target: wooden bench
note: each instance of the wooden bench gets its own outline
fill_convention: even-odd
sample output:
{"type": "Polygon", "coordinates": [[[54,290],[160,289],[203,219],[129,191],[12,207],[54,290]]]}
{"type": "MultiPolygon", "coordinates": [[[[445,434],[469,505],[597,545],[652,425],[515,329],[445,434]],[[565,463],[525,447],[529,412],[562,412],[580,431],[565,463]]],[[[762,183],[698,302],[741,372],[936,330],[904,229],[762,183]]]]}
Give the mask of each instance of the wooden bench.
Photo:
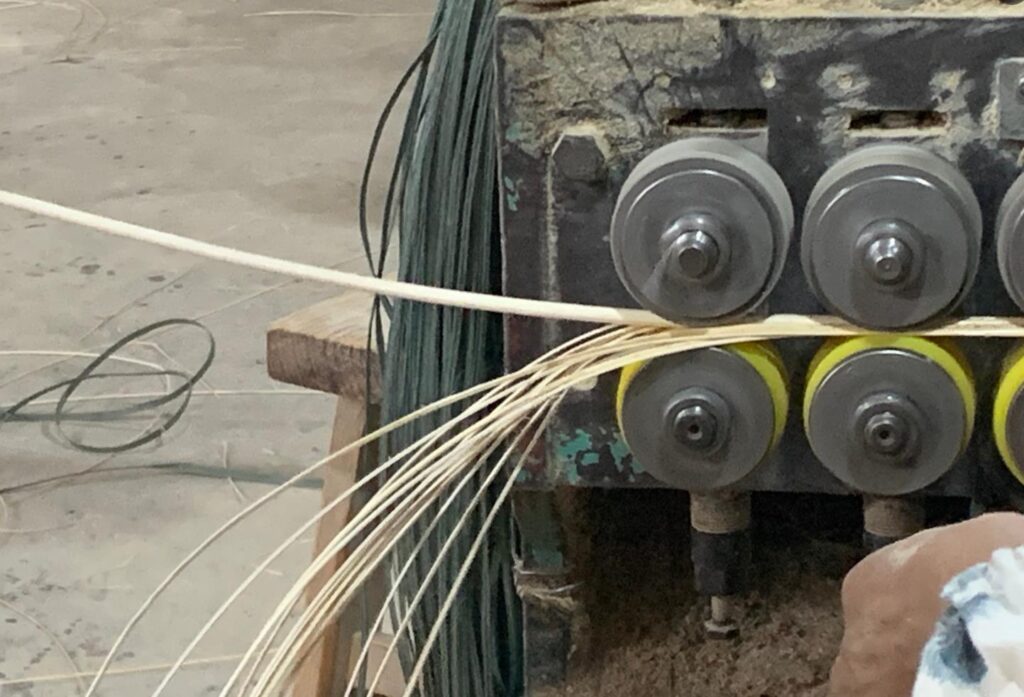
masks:
{"type": "MultiPolygon", "coordinates": [[[[269,375],[277,380],[338,396],[330,447],[334,451],[359,438],[368,424],[372,429],[378,421],[380,373],[376,354],[366,349],[371,300],[364,294],[353,293],[330,299],[293,313],[272,323],[267,332],[267,367],[269,375]],[[368,395],[366,373],[368,363],[371,370],[368,395]]],[[[361,648],[359,619],[343,614],[338,623],[323,635],[312,648],[295,676],[291,693],[296,697],[330,697],[341,693],[361,648]]],[[[337,460],[323,472],[322,501],[332,501],[355,482],[360,455],[355,451],[337,460]]],[[[348,499],[319,522],[315,542],[315,553],[319,553],[353,515],[352,500],[348,499]]],[[[385,697],[400,697],[405,687],[397,656],[392,656],[376,693],[385,697]]],[[[392,637],[384,633],[371,638],[369,675],[373,676],[392,637]]],[[[306,597],[313,597],[344,559],[343,552],[310,585],[306,597]]]]}

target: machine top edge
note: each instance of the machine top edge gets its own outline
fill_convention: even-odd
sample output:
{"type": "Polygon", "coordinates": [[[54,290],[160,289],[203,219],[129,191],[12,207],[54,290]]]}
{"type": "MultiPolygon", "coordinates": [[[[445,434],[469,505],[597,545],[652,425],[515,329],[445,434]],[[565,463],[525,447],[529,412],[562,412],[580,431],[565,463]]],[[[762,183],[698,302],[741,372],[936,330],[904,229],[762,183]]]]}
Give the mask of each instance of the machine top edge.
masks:
{"type": "Polygon", "coordinates": [[[885,19],[904,18],[924,19],[963,18],[966,13],[973,18],[1024,18],[1024,3],[1010,4],[992,0],[739,0],[735,3],[686,0],[590,0],[582,2],[567,2],[563,0],[534,0],[530,2],[513,2],[502,9],[501,14],[507,17],[529,17],[533,19],[580,19],[630,15],[654,18],[693,17],[802,19],[807,18],[871,18],[885,19]]]}

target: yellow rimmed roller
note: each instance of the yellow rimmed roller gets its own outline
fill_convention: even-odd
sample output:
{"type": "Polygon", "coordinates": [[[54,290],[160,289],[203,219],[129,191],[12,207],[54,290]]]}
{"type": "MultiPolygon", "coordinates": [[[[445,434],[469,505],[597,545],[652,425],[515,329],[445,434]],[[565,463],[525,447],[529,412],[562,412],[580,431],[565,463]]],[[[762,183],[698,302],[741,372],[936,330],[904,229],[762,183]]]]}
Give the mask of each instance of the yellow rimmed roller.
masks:
{"type": "Polygon", "coordinates": [[[1024,342],[1016,346],[1004,359],[1002,372],[997,386],[993,403],[993,427],[995,442],[1005,465],[1018,481],[1024,484],[1024,342]]]}
{"type": "Polygon", "coordinates": [[[784,429],[789,404],[788,381],[781,357],[770,343],[756,342],[684,352],[629,366],[622,370],[617,397],[617,416],[622,433],[638,464],[655,478],[669,485],[696,491],[709,491],[733,485],[752,471],[778,442],[784,429]]]}
{"type": "Polygon", "coordinates": [[[899,495],[914,492],[934,482],[953,466],[971,438],[976,410],[976,397],[973,374],[962,353],[950,342],[899,335],[870,335],[826,342],[810,362],[804,394],[803,421],[810,446],[823,465],[850,488],[872,495],[899,495]]]}

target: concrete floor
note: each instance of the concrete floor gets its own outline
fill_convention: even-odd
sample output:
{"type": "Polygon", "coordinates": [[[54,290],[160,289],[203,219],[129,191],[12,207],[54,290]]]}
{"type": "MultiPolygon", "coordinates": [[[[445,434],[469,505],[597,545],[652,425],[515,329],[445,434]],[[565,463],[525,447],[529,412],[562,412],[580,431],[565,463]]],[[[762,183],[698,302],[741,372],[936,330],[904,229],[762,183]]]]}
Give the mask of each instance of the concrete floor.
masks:
{"type": "MultiPolygon", "coordinates": [[[[217,243],[355,271],[365,271],[356,229],[356,194],[374,120],[399,74],[418,50],[432,9],[429,0],[311,0],[300,7],[277,0],[0,0],[0,187],[217,243]],[[389,16],[263,15],[283,8],[389,16]]],[[[80,670],[95,669],[128,616],[188,550],[244,504],[224,479],[137,472],[93,477],[3,496],[10,509],[0,543],[0,695],[74,695],[75,681],[43,679],[72,671],[52,637],[64,644],[80,670]]],[[[122,241],[0,208],[0,299],[6,308],[0,339],[0,404],[10,403],[84,365],[80,360],[13,379],[54,359],[11,355],[3,351],[96,349],[149,322],[173,316],[201,317],[217,339],[217,358],[205,382],[219,390],[285,390],[265,377],[264,330],[270,320],[339,292],[122,241]]],[[[208,468],[229,464],[244,474],[281,479],[323,455],[334,401],[324,395],[287,393],[196,398],[179,426],[160,444],[114,458],[106,467],[178,461],[208,468]]],[[[126,669],[171,661],[211,611],[272,547],[316,510],[319,496],[309,488],[292,490],[203,556],[133,634],[115,664],[126,669]]],[[[7,424],[0,429],[0,487],[90,466],[101,459],[68,449],[39,425],[7,424]]],[[[198,647],[198,658],[235,654],[309,554],[309,539],[274,565],[223,628],[198,647]]],[[[216,690],[233,664],[218,662],[186,670],[168,694],[194,695],[216,690]]],[[[161,673],[146,672],[109,679],[101,695],[141,695],[154,685],[161,673]]],[[[158,336],[158,347],[189,366],[200,358],[194,333],[158,336]]],[[[165,365],[169,362],[153,347],[133,347],[126,354],[165,365]]],[[[245,496],[258,497],[268,486],[240,480],[245,496]]],[[[159,389],[153,380],[121,386],[124,390],[159,389]]],[[[97,440],[129,433],[92,430],[82,432],[97,440]]]]}

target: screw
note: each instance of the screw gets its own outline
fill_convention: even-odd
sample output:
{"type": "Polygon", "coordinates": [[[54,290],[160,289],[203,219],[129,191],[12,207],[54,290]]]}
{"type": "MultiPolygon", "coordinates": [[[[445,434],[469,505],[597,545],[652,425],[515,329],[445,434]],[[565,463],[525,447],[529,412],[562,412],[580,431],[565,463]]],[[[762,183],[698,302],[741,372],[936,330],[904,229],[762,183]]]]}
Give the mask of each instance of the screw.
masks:
{"type": "Polygon", "coordinates": [[[715,443],[717,435],[718,423],[716,418],[710,409],[700,403],[688,405],[681,409],[675,417],[673,424],[673,428],[676,439],[683,445],[697,449],[707,449],[715,443]]]}
{"type": "Polygon", "coordinates": [[[912,251],[907,244],[893,236],[883,236],[870,243],[864,253],[863,263],[868,273],[876,282],[886,285],[892,285],[900,282],[906,278],[909,273],[913,259],[912,251]]]}
{"type": "Polygon", "coordinates": [[[682,233],[673,246],[679,268],[685,278],[692,280],[698,280],[710,274],[716,267],[719,257],[719,247],[713,238],[703,230],[693,230],[682,233]]]}
{"type": "Polygon", "coordinates": [[[725,241],[723,226],[716,217],[704,213],[688,213],[675,221],[666,229],[661,238],[662,250],[665,271],[677,278],[692,282],[707,282],[719,272],[727,261],[728,247],[723,245],[725,241]]]}
{"type": "Polygon", "coordinates": [[[923,417],[918,407],[904,395],[886,391],[882,391],[864,397],[856,409],[850,428],[850,434],[865,456],[888,466],[914,466],[920,452],[923,417]]]}
{"type": "Polygon", "coordinates": [[[856,243],[861,257],[862,270],[875,282],[884,286],[896,287],[909,283],[920,268],[924,252],[920,242],[920,233],[911,225],[905,221],[888,219],[875,221],[864,228],[856,243]]]}
{"type": "Polygon", "coordinates": [[[881,455],[894,455],[902,451],[906,446],[908,438],[908,431],[907,426],[903,419],[891,411],[884,411],[870,417],[865,425],[864,432],[865,441],[869,448],[881,455]]]}

